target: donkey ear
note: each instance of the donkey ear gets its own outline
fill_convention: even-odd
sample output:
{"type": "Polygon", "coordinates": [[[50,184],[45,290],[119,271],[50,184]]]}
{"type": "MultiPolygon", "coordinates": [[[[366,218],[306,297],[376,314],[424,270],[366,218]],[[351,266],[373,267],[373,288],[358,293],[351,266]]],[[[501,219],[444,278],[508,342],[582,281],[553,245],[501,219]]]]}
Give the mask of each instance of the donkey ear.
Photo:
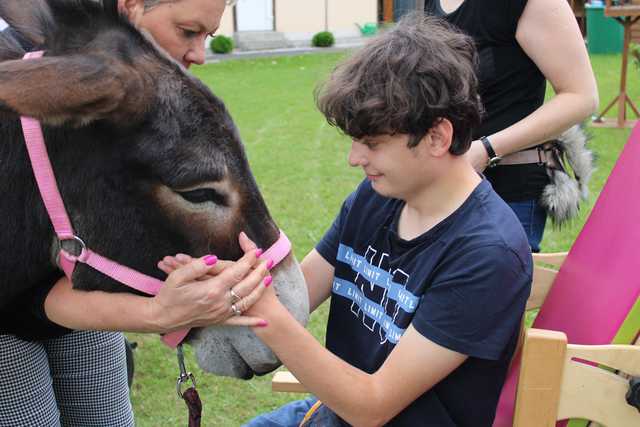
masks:
{"type": "Polygon", "coordinates": [[[36,46],[43,45],[45,40],[45,33],[53,21],[50,8],[45,0],[2,0],[0,3],[0,18],[7,22],[11,27],[36,46]]]}
{"type": "Polygon", "coordinates": [[[105,119],[116,122],[130,123],[145,114],[153,95],[152,75],[136,70],[134,66],[96,55],[66,55],[57,57],[45,57],[37,59],[4,61],[0,63],[0,111],[7,111],[35,118],[47,124],[56,125],[64,124],[83,125],[93,121],[105,119]]]}

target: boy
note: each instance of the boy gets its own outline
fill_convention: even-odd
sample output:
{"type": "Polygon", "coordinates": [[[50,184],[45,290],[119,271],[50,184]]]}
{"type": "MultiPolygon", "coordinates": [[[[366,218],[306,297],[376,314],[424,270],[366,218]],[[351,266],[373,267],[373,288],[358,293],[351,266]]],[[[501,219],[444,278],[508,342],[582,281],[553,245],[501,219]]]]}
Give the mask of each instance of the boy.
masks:
{"type": "MultiPolygon", "coordinates": [[[[278,301],[272,288],[246,314],[267,319],[268,327],[254,328],[256,333],[324,406],[312,416],[325,418],[322,425],[465,426],[491,426],[499,395],[516,344],[522,315],[530,290],[532,263],[526,236],[515,215],[465,159],[473,128],[478,125],[481,111],[474,68],[476,52],[470,39],[431,17],[409,16],[395,28],[379,36],[338,67],[319,93],[318,104],[328,121],[353,138],[348,164],[362,168],[367,178],[346,201],[329,231],[302,264],[313,310],[331,295],[326,349],[301,327],[278,301]]],[[[251,421],[248,426],[298,426],[312,401],[299,401],[251,421]]]]}

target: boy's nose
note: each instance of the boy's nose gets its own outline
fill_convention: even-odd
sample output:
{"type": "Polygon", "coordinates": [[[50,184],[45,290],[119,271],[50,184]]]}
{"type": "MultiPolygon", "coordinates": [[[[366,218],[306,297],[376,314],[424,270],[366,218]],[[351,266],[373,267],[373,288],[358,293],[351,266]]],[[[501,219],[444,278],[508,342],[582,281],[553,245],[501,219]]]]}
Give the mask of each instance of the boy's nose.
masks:
{"type": "Polygon", "coordinates": [[[365,149],[364,145],[354,140],[352,143],[350,151],[348,157],[348,161],[349,165],[353,167],[364,166],[366,163],[365,149]]]}

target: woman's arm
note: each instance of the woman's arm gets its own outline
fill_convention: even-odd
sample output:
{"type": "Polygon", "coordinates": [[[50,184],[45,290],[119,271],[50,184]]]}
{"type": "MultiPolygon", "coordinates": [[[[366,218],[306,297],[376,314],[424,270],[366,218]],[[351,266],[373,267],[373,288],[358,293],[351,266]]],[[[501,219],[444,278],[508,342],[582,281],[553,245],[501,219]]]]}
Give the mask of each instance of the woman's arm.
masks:
{"type": "MultiPolygon", "coordinates": [[[[516,34],[517,41],[525,52],[538,67],[552,86],[556,95],[528,116],[509,127],[489,136],[492,145],[497,155],[504,156],[541,143],[553,139],[573,125],[582,121],[596,111],[598,104],[598,96],[597,87],[585,45],[572,11],[566,0],[529,0],[518,23],[516,34]]],[[[489,159],[481,141],[474,141],[469,152],[469,157],[476,170],[484,170],[489,159]]]]}
{"type": "Polygon", "coordinates": [[[81,291],[73,289],[68,279],[60,279],[49,293],[45,301],[45,313],[51,321],[71,329],[88,330],[109,330],[164,333],[186,328],[206,326],[219,323],[238,325],[256,326],[262,324],[264,320],[246,316],[232,316],[229,290],[232,286],[235,292],[244,297],[236,304],[243,312],[259,299],[265,289],[264,280],[268,273],[265,262],[257,259],[255,249],[235,263],[218,262],[214,265],[207,265],[203,259],[195,259],[171,273],[156,297],[146,297],[125,293],[109,293],[98,291],[81,291]]]}

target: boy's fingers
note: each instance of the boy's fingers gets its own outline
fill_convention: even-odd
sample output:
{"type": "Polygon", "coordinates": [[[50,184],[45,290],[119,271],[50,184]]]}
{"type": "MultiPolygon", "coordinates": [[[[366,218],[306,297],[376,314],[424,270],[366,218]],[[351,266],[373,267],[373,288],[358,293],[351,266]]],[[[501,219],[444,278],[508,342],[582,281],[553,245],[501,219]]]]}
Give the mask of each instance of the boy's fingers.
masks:
{"type": "Polygon", "coordinates": [[[235,326],[263,327],[267,326],[267,322],[260,318],[249,316],[233,316],[223,322],[224,325],[235,326]]]}
{"type": "Polygon", "coordinates": [[[158,261],[157,267],[162,271],[168,275],[175,270],[175,269],[166,264],[164,261],[160,261],[159,263],[158,261]]]}
{"type": "Polygon", "coordinates": [[[253,269],[258,261],[256,255],[256,251],[253,250],[245,254],[245,255],[232,265],[225,268],[217,277],[225,286],[229,289],[240,283],[253,269]]]}
{"type": "Polygon", "coordinates": [[[257,245],[243,232],[241,232],[238,239],[241,249],[246,253],[252,250],[257,249],[257,245]]]}
{"type": "Polygon", "coordinates": [[[209,273],[218,261],[216,256],[209,255],[200,259],[196,259],[189,263],[180,267],[171,273],[167,279],[165,284],[172,286],[181,286],[196,280],[209,273]]]}
{"type": "Polygon", "coordinates": [[[184,264],[191,262],[194,259],[190,256],[185,254],[176,254],[175,259],[176,261],[181,263],[184,264]]]}

